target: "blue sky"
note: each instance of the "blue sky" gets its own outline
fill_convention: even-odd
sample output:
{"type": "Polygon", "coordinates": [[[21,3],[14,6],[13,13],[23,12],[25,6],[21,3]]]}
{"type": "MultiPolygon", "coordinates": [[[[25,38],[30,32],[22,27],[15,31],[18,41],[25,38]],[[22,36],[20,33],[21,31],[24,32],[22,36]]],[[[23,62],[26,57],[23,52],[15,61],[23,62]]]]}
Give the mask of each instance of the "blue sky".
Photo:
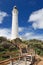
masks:
{"type": "Polygon", "coordinates": [[[0,0],[0,36],[3,36],[9,38],[11,37],[11,33],[12,21],[12,10],[15,5],[16,5],[19,12],[18,17],[18,22],[19,28],[18,26],[19,32],[19,37],[25,39],[38,39],[43,40],[43,0],[0,0]]]}

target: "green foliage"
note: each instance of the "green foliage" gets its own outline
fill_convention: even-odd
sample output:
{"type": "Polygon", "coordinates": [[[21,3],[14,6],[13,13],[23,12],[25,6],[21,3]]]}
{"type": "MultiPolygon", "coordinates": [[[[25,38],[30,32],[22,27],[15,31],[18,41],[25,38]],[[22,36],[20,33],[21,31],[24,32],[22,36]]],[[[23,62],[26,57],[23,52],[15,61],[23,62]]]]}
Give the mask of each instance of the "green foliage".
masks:
{"type": "Polygon", "coordinates": [[[7,42],[3,42],[2,45],[5,49],[9,49],[9,48],[11,45],[11,43],[7,42]]]}
{"type": "Polygon", "coordinates": [[[4,59],[2,60],[6,59],[5,56],[8,58],[9,56],[9,54],[13,54],[13,52],[16,52],[17,53],[16,57],[18,54],[19,47],[18,49],[17,45],[22,44],[24,44],[28,46],[28,48],[33,48],[35,50],[36,54],[41,55],[39,56],[43,56],[43,41],[34,39],[33,40],[29,40],[25,41],[27,40],[23,41],[21,39],[17,38],[13,40],[11,40],[11,41],[7,39],[4,37],[0,37],[0,60],[4,59]]]}
{"type": "Polygon", "coordinates": [[[11,51],[15,51],[19,49],[18,48],[14,46],[10,46],[9,50],[11,51]]]}
{"type": "MultiPolygon", "coordinates": [[[[11,41],[3,37],[0,37],[0,60],[3,60],[9,58],[10,54],[12,55],[12,52],[18,52],[18,47],[16,46],[12,43],[11,42],[11,41]]],[[[18,39],[17,38],[17,40],[18,40],[18,39]]]]}
{"type": "Polygon", "coordinates": [[[4,52],[2,51],[6,50],[2,47],[0,47],[0,52],[4,52]]]}
{"type": "Polygon", "coordinates": [[[0,43],[3,43],[1,42],[8,40],[4,37],[0,37],[0,43]]]}
{"type": "Polygon", "coordinates": [[[28,46],[29,48],[31,45],[31,49],[33,47],[36,53],[37,54],[41,56],[43,56],[43,41],[32,39],[34,40],[29,40],[28,43],[29,41],[28,46]]]}

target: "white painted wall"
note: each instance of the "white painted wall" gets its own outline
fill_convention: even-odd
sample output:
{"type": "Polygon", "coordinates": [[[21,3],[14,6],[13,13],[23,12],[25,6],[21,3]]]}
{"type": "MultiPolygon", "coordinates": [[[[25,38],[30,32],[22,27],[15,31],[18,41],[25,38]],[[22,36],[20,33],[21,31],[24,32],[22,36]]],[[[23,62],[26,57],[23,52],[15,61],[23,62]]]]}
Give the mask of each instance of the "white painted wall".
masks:
{"type": "Polygon", "coordinates": [[[18,38],[18,11],[17,8],[16,10],[14,6],[12,13],[12,30],[11,39],[15,39],[18,38]]]}

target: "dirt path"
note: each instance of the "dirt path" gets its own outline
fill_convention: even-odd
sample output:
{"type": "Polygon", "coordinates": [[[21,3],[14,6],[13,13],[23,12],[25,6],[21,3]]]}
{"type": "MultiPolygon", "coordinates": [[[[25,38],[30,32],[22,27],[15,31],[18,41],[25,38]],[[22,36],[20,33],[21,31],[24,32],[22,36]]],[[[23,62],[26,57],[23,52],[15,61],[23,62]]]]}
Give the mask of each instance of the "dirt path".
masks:
{"type": "Polygon", "coordinates": [[[43,57],[41,57],[38,55],[36,55],[37,62],[35,62],[35,65],[43,65],[43,57]]]}
{"type": "Polygon", "coordinates": [[[43,65],[43,61],[41,61],[37,64],[39,65],[43,65]]]}

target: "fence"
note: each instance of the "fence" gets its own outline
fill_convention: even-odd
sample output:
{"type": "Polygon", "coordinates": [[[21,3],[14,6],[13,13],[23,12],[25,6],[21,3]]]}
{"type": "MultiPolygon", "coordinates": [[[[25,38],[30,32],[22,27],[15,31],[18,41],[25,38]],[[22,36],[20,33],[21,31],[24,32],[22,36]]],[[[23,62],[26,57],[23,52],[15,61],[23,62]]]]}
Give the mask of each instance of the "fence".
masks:
{"type": "MultiPolygon", "coordinates": [[[[20,56],[20,57],[11,58],[11,59],[5,60],[0,62],[0,65],[20,65],[21,62],[23,61],[20,62],[20,58],[25,57],[25,56],[20,56]]],[[[25,64],[25,65],[27,65],[25,64]]],[[[26,62],[25,62],[26,63],[26,62]]]]}
{"type": "Polygon", "coordinates": [[[34,56],[31,55],[27,56],[29,55],[23,55],[18,57],[12,58],[10,56],[10,59],[6,60],[0,62],[0,65],[29,65],[35,61],[33,60],[32,60],[34,56]],[[30,57],[31,56],[31,60],[28,60],[30,57]],[[28,59],[28,57],[29,57],[29,58],[28,59]]]}

